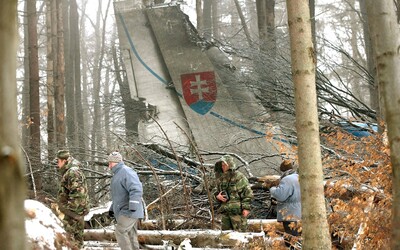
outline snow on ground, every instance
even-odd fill
[[[66,233],[62,226],[62,222],[58,219],[52,211],[43,204],[37,201],[33,200],[25,200],[24,206],[25,206],[26,217],[25,224],[26,234],[28,241],[29,249],[47,249],[51,250],[66,249],[70,249],[65,245],[69,245],[66,237]]]
[[[89,221],[94,215],[99,214],[108,213],[110,207],[112,202],[111,201],[101,206],[94,208],[93,207],[90,211],[84,218],[85,221]]]
[[[62,222],[56,216],[51,209],[38,201],[34,200],[25,200],[25,205],[26,218],[25,222],[26,234],[28,241],[28,249],[43,250],[41,249],[52,250],[69,250],[69,243],[66,236],[66,233],[62,226]],[[84,250],[101,250],[105,249],[110,250],[121,250],[116,242],[109,242],[87,241],[84,244]],[[188,238],[183,241],[179,246],[175,246],[175,249],[195,250],[200,249],[219,249],[217,248],[192,248],[190,238],[191,234],[197,234],[196,230],[189,231],[174,231],[169,233],[175,233],[179,235],[185,234]],[[245,236],[235,232],[232,232],[228,234],[230,238],[246,242],[253,236],[259,236],[264,233],[255,233]],[[106,204],[98,208],[93,209],[85,218],[86,221],[90,220],[95,214],[102,214],[108,211],[110,204]],[[146,249],[171,249],[167,246],[154,246],[146,245]],[[160,232],[156,231],[146,232],[149,233],[159,234]],[[216,231],[216,236],[220,235],[221,231]],[[105,229],[98,229],[103,232]]]
[[[87,241],[86,243],[85,241],[84,248],[86,250],[105,250],[103,249],[110,250],[120,250],[120,248],[117,243],[104,242],[94,241]]]

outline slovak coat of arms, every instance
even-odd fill
[[[215,75],[214,71],[209,71],[205,72],[198,72],[186,74],[181,75],[182,86],[184,99],[191,109],[200,114],[205,115],[213,106],[216,100],[217,94],[217,88],[215,79]]]

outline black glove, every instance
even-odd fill
[[[110,218],[114,218],[114,212],[111,210],[109,210],[108,214]]]

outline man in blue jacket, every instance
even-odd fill
[[[300,236],[298,224],[301,219],[301,195],[300,190],[299,177],[296,171],[293,167],[293,163],[288,160],[284,160],[280,166],[280,170],[283,174],[278,182],[272,181],[268,181],[263,185],[266,187],[270,187],[271,196],[277,200],[277,221],[282,222],[286,233],[295,236]]]
[[[122,156],[119,152],[112,152],[108,157],[109,167],[113,174],[110,187],[111,189],[112,202],[109,213],[110,217],[115,217],[117,223],[115,227],[115,233],[117,241],[121,250],[134,250],[139,249],[139,243],[137,237],[137,224],[140,219],[144,218],[144,211],[142,201],[143,190],[142,185],[136,172],[131,168],[124,164]]]

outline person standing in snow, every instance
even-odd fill
[[[89,211],[89,201],[86,177],[80,168],[80,162],[73,158],[70,154],[68,150],[59,150],[57,153],[57,164],[61,175],[61,179],[57,199],[58,208],[64,216],[62,219],[63,224],[66,231],[73,239],[73,249],[80,249],[83,245],[84,221],[84,217]]]
[[[115,227],[115,233],[118,244],[121,250],[134,250],[139,249],[139,243],[137,237],[137,224],[140,219],[144,218],[144,211],[142,201],[143,191],[142,184],[136,172],[131,168],[124,164],[122,156],[119,152],[112,152],[108,157],[109,167],[113,174],[110,187],[111,191],[112,203],[109,212],[110,217],[115,217],[117,223]]]

